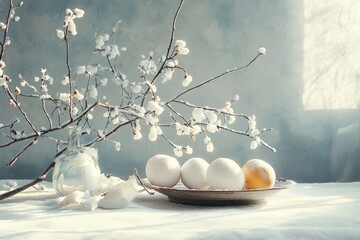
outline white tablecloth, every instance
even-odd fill
[[[55,197],[53,190],[40,193],[33,189],[9,199],[0,202],[0,239],[99,239],[103,240],[114,239],[277,239],[360,239],[360,182],[350,183],[299,184],[269,197],[264,203],[248,206],[214,207],[203,207],[177,204],[169,202],[165,196],[158,194],[151,196],[146,193],[141,193],[127,208],[115,210],[96,209],[92,211],[76,208],[61,209],[51,198]],[[0,183],[6,181],[1,179]]]

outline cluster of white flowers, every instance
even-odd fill
[[[47,70],[48,69],[41,68],[41,77],[34,77],[34,82],[40,82],[40,87],[42,94],[40,95],[40,99],[51,99],[51,95],[49,94],[48,85],[46,84],[53,85],[54,80],[50,75],[46,74]]]
[[[257,129],[256,124],[256,117],[255,115],[251,115],[253,116],[249,117],[248,124],[248,131],[250,132],[249,134],[253,139],[250,144],[250,149],[255,149],[261,144],[261,140],[259,136],[260,135],[260,131]]]
[[[189,53],[189,49],[186,46],[186,42],[182,40],[177,40],[175,43],[175,49],[176,55],[187,55]]]
[[[147,59],[143,54],[141,57],[142,59],[140,60],[138,68],[140,72],[140,76],[151,75],[155,75],[158,70],[157,65],[154,60],[153,56],[153,52],[151,52],[150,51],[149,56]],[[159,62],[161,61],[160,59]]]
[[[164,83],[167,82],[167,81],[172,79],[174,71],[175,71],[175,69],[178,65],[178,60],[171,60],[173,61],[168,61],[166,65],[162,79],[163,84]]]
[[[65,15],[63,27],[67,28],[67,31],[74,36],[77,35],[76,25],[74,21],[76,19],[81,18],[83,17],[85,13],[83,10],[76,8],[72,10],[70,9],[66,9],[66,15]],[[65,35],[64,31],[62,30],[57,29],[57,35],[60,39],[64,39]]]
[[[121,51],[126,51],[126,49],[127,48],[123,47],[119,49],[118,45],[112,44],[105,45],[108,40],[109,42],[110,36],[109,34],[101,34],[103,35],[98,35],[95,40],[96,45],[95,48],[95,52],[101,52],[102,56],[108,57],[109,59],[113,59],[121,54]]]
[[[159,116],[163,113],[164,109],[161,105],[160,98],[158,97],[154,99],[149,101],[147,106],[146,109],[147,112],[146,117],[146,124],[150,126],[150,130],[148,136],[149,140],[152,141],[156,141],[158,136],[163,134],[162,129],[157,125],[159,121]]]

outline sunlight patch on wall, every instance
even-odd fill
[[[360,1],[356,0],[304,0],[304,40],[303,44],[304,58],[304,71],[303,73],[304,85],[302,100],[305,109],[354,109],[360,107]]]

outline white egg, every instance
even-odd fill
[[[201,158],[191,158],[184,163],[181,168],[181,178],[182,182],[187,188],[192,189],[205,189],[207,188],[207,184],[206,175],[209,164],[203,159]]]
[[[208,168],[207,175],[207,181],[210,189],[242,189],[244,185],[244,176],[241,168],[235,161],[228,158],[218,158],[211,163]]]
[[[172,187],[176,185],[180,179],[180,165],[178,161],[173,157],[161,154],[159,154],[152,157],[147,161],[146,168],[146,175],[151,184],[164,187]]]

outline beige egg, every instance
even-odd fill
[[[146,168],[146,175],[151,184],[164,187],[172,187],[176,185],[180,179],[180,165],[176,158],[167,155],[159,154],[152,157],[147,161]]]
[[[244,185],[244,176],[242,171],[239,165],[235,161],[228,158],[218,158],[211,163],[208,168],[207,175],[207,181],[210,189],[242,189]]]
[[[275,171],[271,165],[264,161],[259,159],[252,159],[245,163],[242,169],[245,179],[245,188],[248,189],[262,189],[271,188],[273,187],[275,183],[276,177]]]
[[[187,188],[192,189],[205,189],[208,187],[207,184],[206,175],[209,164],[203,159],[201,158],[191,158],[184,163],[181,168],[181,178],[182,182]]]

